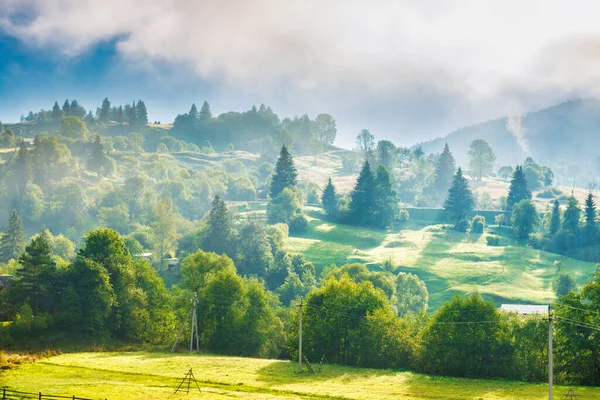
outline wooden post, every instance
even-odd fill
[[[303,310],[302,297],[300,297],[299,314],[299,346],[298,367],[298,372],[301,373],[302,371],[302,326]]]
[[[39,392],[39,400],[42,400],[42,394],[43,393]]]
[[[551,307],[550,305],[548,310],[549,320],[549,326],[548,349],[548,380],[549,385],[548,398],[549,400],[553,400],[553,318],[551,312]]]

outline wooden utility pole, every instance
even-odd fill
[[[199,339],[197,319],[197,307],[198,299],[196,294],[193,295],[195,296],[191,299],[192,305],[190,309],[178,335],[171,349],[171,353],[173,352],[184,330],[188,320],[191,315],[192,317],[191,325],[190,346],[190,352],[194,351],[193,350],[194,336],[196,339],[196,347],[199,352]]]
[[[549,386],[548,399],[553,400],[553,318],[551,312],[551,306],[548,306],[549,333],[548,340],[548,380]]]
[[[301,373],[302,371],[302,328],[303,308],[302,297],[300,297],[299,314],[299,346],[298,367],[298,372]]]

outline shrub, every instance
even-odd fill
[[[470,227],[470,221],[466,219],[463,219],[459,221],[454,225],[453,229],[460,232],[466,232]]]
[[[506,224],[507,222],[504,214],[499,214],[495,216],[495,222],[498,226],[502,226]]]
[[[471,232],[474,233],[483,233],[485,226],[485,222],[486,222],[484,217],[479,215],[476,215],[473,219],[471,225]]]
[[[500,244],[500,237],[497,235],[490,235],[486,236],[487,245],[490,246],[499,246]]]
[[[289,222],[289,229],[291,233],[303,233],[306,229],[308,225],[308,222],[306,218],[303,214],[299,213],[297,213],[292,216]]]
[[[410,217],[409,211],[405,209],[401,209],[403,210],[400,210],[398,217],[399,222],[403,224],[407,223]]]
[[[548,199],[556,197],[552,189],[547,188],[543,190],[536,195],[537,198],[541,198]]]

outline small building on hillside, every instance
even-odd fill
[[[516,312],[523,315],[539,314],[541,315],[548,314],[548,310],[549,306],[547,305],[532,305],[510,304],[502,304],[500,308],[501,311]]]
[[[6,288],[9,284],[9,282],[13,277],[13,275],[0,275],[0,291],[1,291]]]

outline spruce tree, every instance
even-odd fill
[[[48,242],[43,236],[37,236],[25,248],[24,252],[19,259],[20,268],[15,272],[16,284],[16,288],[19,293],[24,299],[28,299],[33,311],[46,311],[42,306],[43,298],[49,296],[52,289],[48,287],[52,282],[52,276],[56,268],[55,263],[52,257],[52,252]]]
[[[375,178],[370,168],[369,162],[365,161],[354,188],[351,193],[350,210],[350,222],[358,224],[365,224],[372,221],[375,204],[375,191],[376,189]]]
[[[439,157],[435,169],[433,187],[437,196],[441,197],[445,195],[450,187],[455,173],[456,173],[455,160],[451,152],[450,152],[448,144],[446,143],[443,151]]]
[[[325,210],[330,218],[334,218],[337,214],[338,210],[338,200],[335,186],[333,184],[331,178],[329,178],[328,182],[322,194],[321,201]]]
[[[201,122],[209,122],[212,118],[212,114],[209,103],[206,101],[204,101],[199,114],[199,118]]]
[[[52,121],[57,123],[60,122],[60,121],[64,115],[64,113],[57,102],[55,102],[53,108],[52,107],[51,117]]]
[[[551,214],[551,218],[549,230],[549,234],[552,236],[556,235],[560,229],[560,206],[558,200],[555,199],[553,203]]]
[[[108,122],[110,119],[111,108],[111,104],[107,97],[105,98],[102,103],[100,110],[99,117],[100,121],[104,122]]]
[[[119,106],[116,111],[115,121],[121,124],[125,121],[125,114],[122,105],[119,105]]]
[[[452,219],[455,223],[458,223],[466,218],[469,212],[473,211],[474,203],[473,194],[469,187],[467,179],[463,176],[462,169],[459,167],[454,177],[451,186],[448,191],[448,195],[444,205],[445,211],[449,213]]]
[[[579,230],[579,227],[581,211],[578,201],[572,196],[567,200],[567,206],[563,216],[563,229],[567,232],[571,234],[577,234]]]
[[[68,99],[67,98],[63,104],[62,109],[62,110],[65,116],[70,116],[72,115],[70,103]]]
[[[193,103],[188,114],[189,116],[192,120],[196,120],[199,118],[199,114],[196,106],[195,103]]]
[[[276,165],[275,172],[272,177],[270,192],[271,199],[273,199],[279,195],[285,188],[296,186],[297,182],[297,172],[293,162],[293,160],[285,145],[283,145],[281,150],[279,158]]]
[[[16,159],[13,168],[15,183],[15,191],[17,195],[18,199],[20,199],[24,196],[25,192],[26,185],[30,182],[32,175],[32,164],[29,151],[26,146],[25,141],[22,140],[20,144]]]
[[[514,172],[510,185],[509,192],[507,200],[507,206],[506,211],[511,212],[514,205],[523,200],[532,198],[531,193],[528,187],[527,182],[525,175],[521,166],[517,166]]]
[[[385,228],[392,224],[399,212],[398,199],[397,194],[393,187],[393,179],[391,173],[382,165],[378,165],[375,182],[376,187],[375,192],[375,204],[373,220],[374,225],[381,228]]]
[[[586,244],[590,244],[594,242],[597,235],[596,216],[596,205],[591,192],[586,196],[584,213],[585,219],[585,240]]]
[[[12,259],[17,259],[22,253],[26,243],[26,239],[23,228],[22,222],[20,217],[14,209],[9,220],[8,226],[0,240],[0,262],[5,263]]]
[[[212,208],[207,218],[207,223],[206,234],[203,241],[202,249],[207,252],[214,252],[218,254],[228,254],[231,258],[235,256],[233,249],[233,239],[232,218],[224,201],[217,194],[212,203]]]
[[[99,172],[102,167],[104,166],[106,157],[104,147],[101,140],[100,136],[96,135],[95,139],[92,145],[92,150],[90,155],[87,161],[87,165],[88,169],[95,172]]]
[[[142,127],[148,124],[148,120],[147,109],[144,102],[141,100],[139,100],[136,107],[136,122],[137,126]]]

